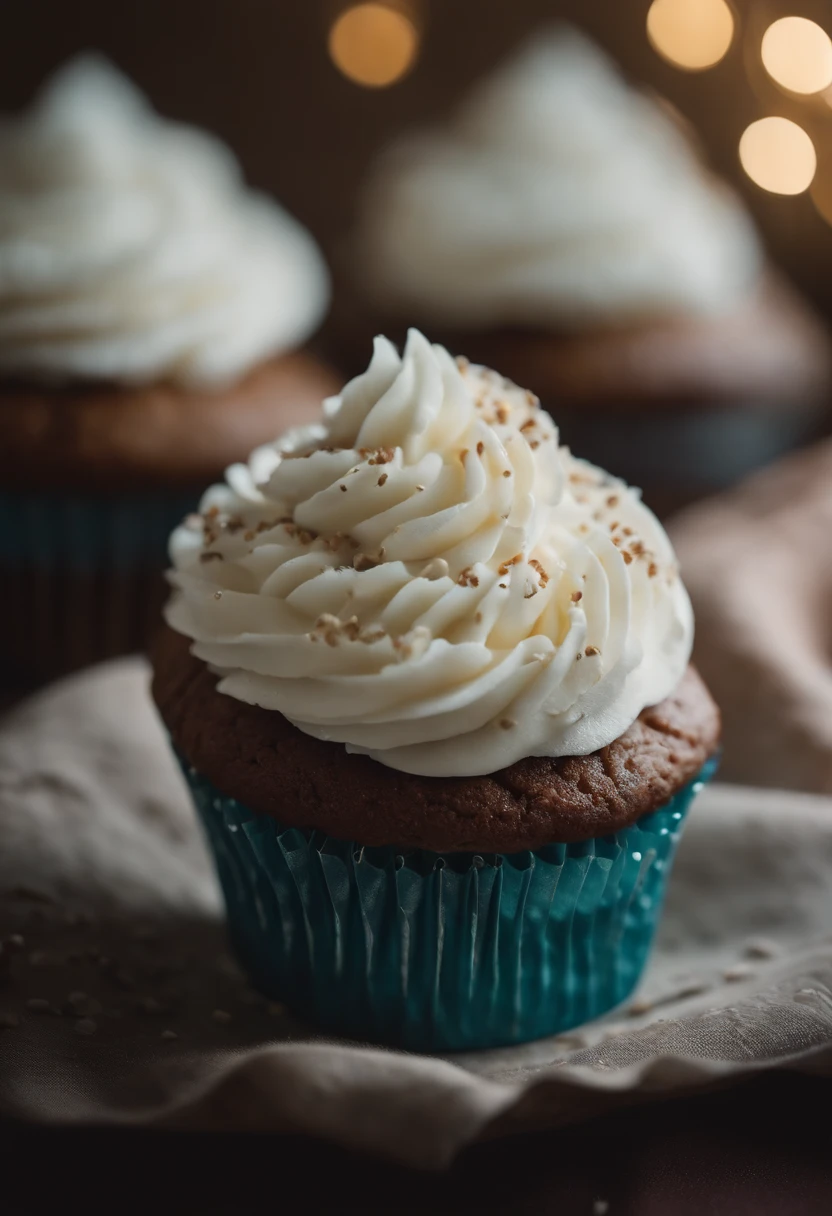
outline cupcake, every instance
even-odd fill
[[[485,368],[458,361],[413,330],[403,354],[379,337],[369,369],[324,403],[323,421],[259,449],[204,495],[199,512],[173,534],[167,626],[154,651],[154,696],[202,815],[225,895],[232,941],[256,985],[326,1031],[433,1052],[488,1047],[549,1035],[602,1013],[628,996],[643,969],[684,815],[712,767],[719,734],[719,713],[689,661],[692,613],[666,533],[634,491],[560,447],[555,426],[532,395]]]
[[[472,92],[443,128],[403,138],[382,155],[366,183],[351,257],[362,305],[347,297],[348,323],[338,323],[344,348],[362,366],[370,335],[381,327],[399,337],[411,319],[533,389],[556,418],[564,440],[591,459],[648,490],[663,509],[719,488],[812,434],[828,392],[829,348],[825,333],[792,291],[768,265],[751,222],[737,199],[700,164],[685,133],[666,106],[630,87],[603,53],[578,32],[560,28],[534,40]]]
[[[167,536],[197,492],[258,444],[311,416],[322,396],[338,387],[325,365],[297,349],[319,323],[329,299],[327,270],[311,237],[275,203],[246,189],[232,155],[209,135],[160,119],[126,81],[104,62],[86,58],[61,71],[26,113],[0,122],[0,578],[3,588],[0,666],[24,677],[43,677],[140,645],[161,604]]]

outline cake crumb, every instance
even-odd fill
[[[764,938],[755,938],[749,940],[746,944],[744,953],[750,958],[762,960],[774,958],[780,953],[780,949],[774,941]]]
[[[215,1009],[212,1014],[212,1019],[217,1023],[221,1025],[226,1025],[230,1024],[232,1020],[232,1016],[228,1011],[221,1009]]]
[[[169,1041],[177,1040],[179,1036],[176,1032],[170,1029],[166,1029],[161,1032],[160,1037],[162,1040]]]
[[[37,1013],[50,1013],[57,1012],[47,998],[30,998],[26,1000],[26,1007],[30,1012]]]
[[[53,953],[43,950],[37,950],[30,953],[28,957],[29,966],[37,968],[53,966],[58,961]]]
[[[753,977],[755,971],[746,963],[739,963],[725,969],[722,973],[723,979],[727,982],[738,982]]]

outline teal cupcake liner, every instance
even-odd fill
[[[27,493],[10,490],[0,492],[0,577],[4,589],[0,607],[0,665],[4,673],[24,679],[45,678],[142,647],[158,615],[164,595],[163,572],[167,564],[167,546],[170,533],[199,499],[196,492],[153,491],[119,495],[92,495]]]
[[[594,1018],[623,1001],[635,987],[646,962],[683,821],[691,803],[716,768],[711,763],[666,805],[622,831],[590,840],[504,855],[404,852],[391,847],[367,848],[311,830],[290,829],[222,794],[186,762],[182,765],[212,849],[226,903],[232,945],[255,984],[267,995],[287,1004],[296,1014],[332,1034],[430,1052],[460,1051],[509,1045],[552,1035]]]
[[[6,567],[25,565],[43,571],[62,569],[91,573],[101,569],[130,570],[138,566],[160,567],[167,564],[167,549],[170,533],[188,512],[196,509],[198,495],[192,490],[186,493],[158,491],[108,496],[31,493],[10,491],[0,492],[0,564]]]

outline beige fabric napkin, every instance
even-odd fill
[[[672,521],[670,531],[697,614],[695,660],[724,713],[723,779],[832,794],[832,439],[791,456],[749,478],[736,489],[695,506]]]
[[[621,1011],[576,1032],[520,1048],[437,1059],[323,1040],[250,990],[225,950],[219,895],[184,789],[147,696],[148,672],[138,659],[91,670],[41,694],[0,724],[0,1102],[0,1112],[37,1120],[308,1132],[422,1167],[440,1167],[471,1141],[513,1130],[571,1122],[618,1104],[734,1079],[768,1067],[832,1070],[832,799],[718,786],[697,803],[681,849],[658,948],[641,993]]]

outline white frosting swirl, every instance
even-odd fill
[[[622,323],[664,312],[709,313],[730,308],[754,283],[763,259],[751,222],[727,189],[706,175],[678,126],[656,102],[629,87],[606,56],[586,38],[570,28],[558,28],[526,45],[506,66],[478,87],[444,127],[402,140],[381,157],[367,184],[357,243],[356,272],[379,304],[460,328],[513,325],[567,328],[593,323]]]
[[[635,492],[559,447],[556,428],[533,396],[490,371],[455,361],[412,329],[402,358],[385,338],[378,338],[369,369],[324,404],[324,424],[293,431],[228,471],[227,482],[206,492],[199,516],[192,517],[172,535],[173,587],[166,620],[194,641],[193,652],[221,675],[221,692],[281,712],[302,730],[410,773],[455,777],[492,772],[526,756],[586,754],[616,739],[642,711],[674,690],[687,665],[692,641],[692,614],[666,533]]]
[[[232,380],[265,357],[302,343],[320,321],[328,301],[328,274],[311,236],[272,200],[245,189],[236,161],[224,146],[204,132],[160,120],[128,82],[102,61],[84,58],[60,72],[26,115],[0,121],[0,372],[29,378],[113,380],[129,384],[168,379],[188,385],[208,386]]]

